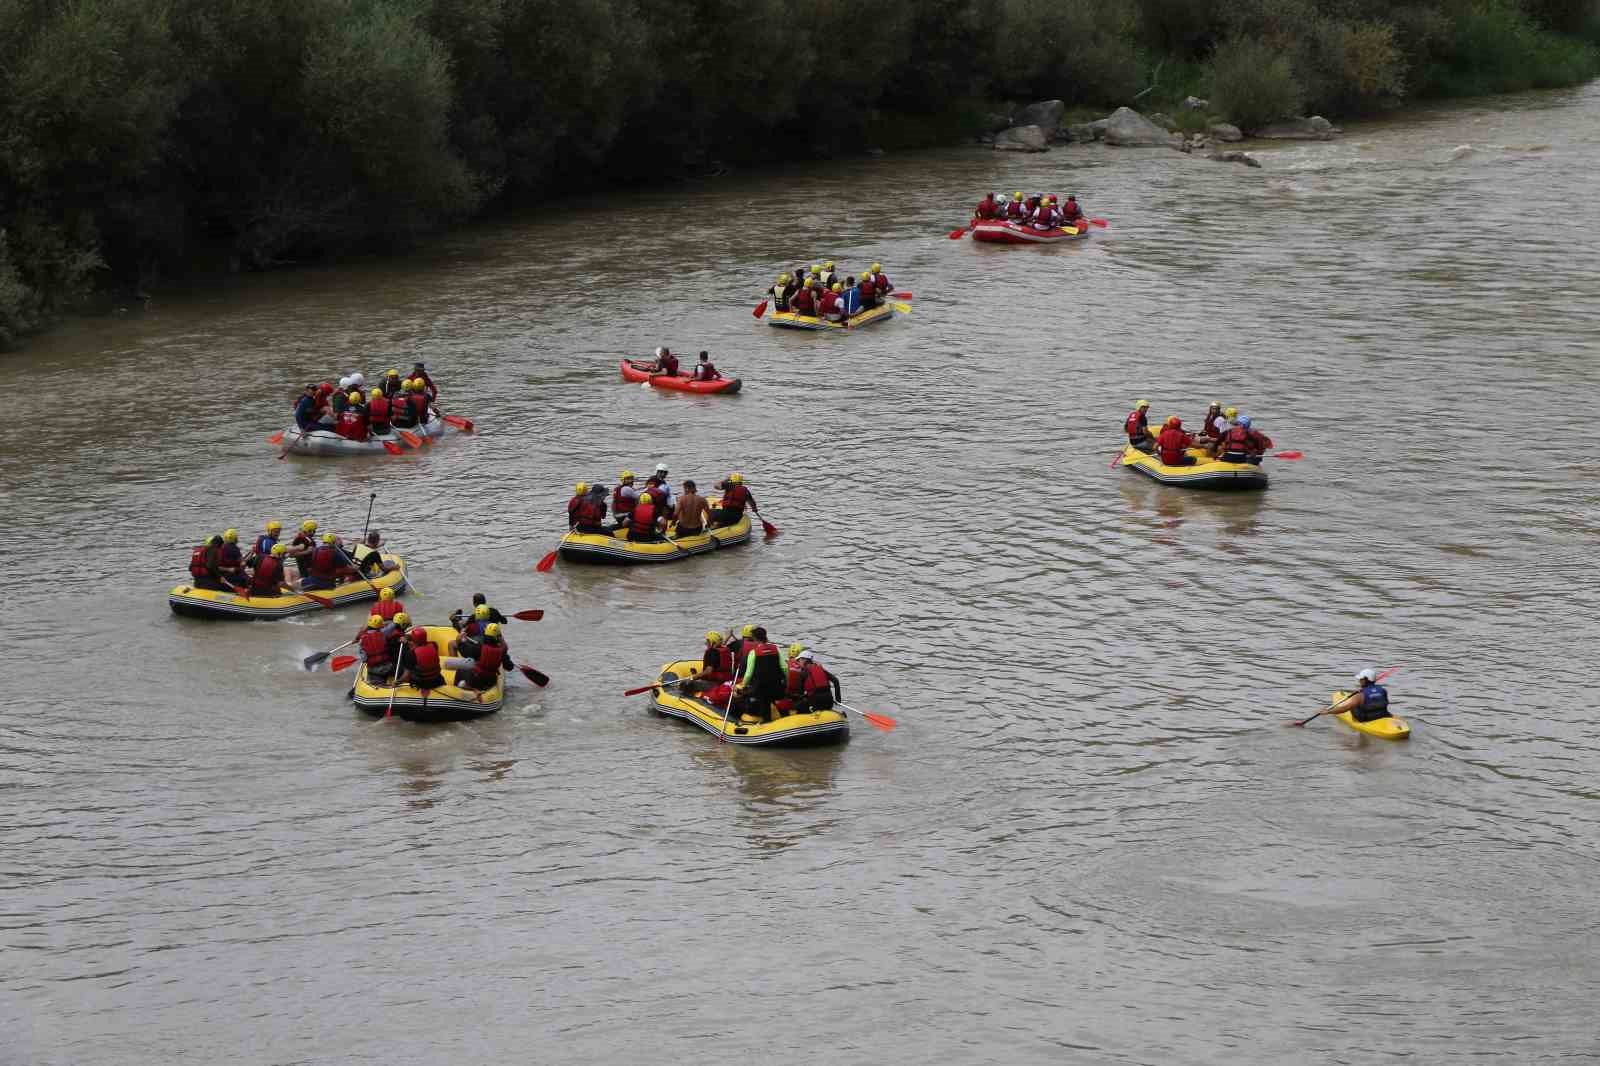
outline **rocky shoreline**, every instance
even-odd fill
[[[1246,132],[1210,113],[1208,101],[1191,96],[1181,105],[1193,118],[1182,126],[1170,116],[1157,112],[1146,115],[1124,105],[1103,119],[1080,123],[1064,124],[1067,105],[1061,100],[1040,101],[1028,105],[1013,115],[990,115],[989,130],[977,139],[997,151],[1045,152],[1053,145],[1102,142],[1113,147],[1140,148],[1167,148],[1188,154],[1203,154],[1206,159],[1260,168],[1260,161],[1247,151],[1222,147],[1248,140],[1329,140],[1344,132],[1320,115],[1275,122]],[[1183,133],[1181,127],[1192,127],[1203,122],[1203,130]]]

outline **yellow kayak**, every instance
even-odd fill
[[[503,669],[495,687],[482,691],[454,686],[456,671],[445,665],[440,671],[448,684],[425,694],[413,685],[407,684],[391,689],[388,678],[369,679],[363,662],[349,698],[364,712],[373,716],[383,716],[389,707],[393,695],[393,714],[411,721],[428,722],[455,721],[485,716],[501,709],[504,701],[506,675]],[[425,626],[431,643],[438,648],[441,662],[448,658],[448,645],[457,639],[459,633],[451,626]]]
[[[732,744],[749,745],[793,745],[830,743],[848,739],[849,725],[847,717],[838,710],[811,711],[786,715],[775,720],[752,724],[741,722],[737,712],[724,719],[725,707],[714,705],[694,695],[682,693],[679,687],[652,690],[652,709],[658,714],[682,719],[692,723]],[[702,660],[690,659],[666,663],[658,674],[658,681],[665,683],[694,674],[701,668]]]
[[[677,537],[675,526],[668,526],[667,539],[653,542],[631,542],[627,529],[611,533],[570,533],[563,537],[559,547],[560,557],[567,561],[625,565],[671,562],[714,551],[720,548],[746,543],[750,540],[752,525],[750,515],[746,512],[732,525],[713,528],[692,536]]]
[[[1191,447],[1185,452],[1197,460],[1193,465],[1170,466],[1162,462],[1157,455],[1146,454],[1127,444],[1121,459],[1121,465],[1132,469],[1163,484],[1225,490],[1243,490],[1264,489],[1268,483],[1268,474],[1257,464],[1224,462],[1210,457],[1203,448]]]
[[[246,596],[235,592],[204,589],[185,584],[173,588],[169,593],[169,607],[178,615],[206,619],[241,620],[271,620],[322,609],[319,604],[307,596],[299,594],[268,596],[260,595]],[[390,588],[398,594],[406,588],[405,565],[400,557],[385,553],[381,559],[395,568],[369,580],[361,579],[347,582],[331,589],[313,590],[314,595],[339,607],[377,599],[381,589]]]
[[[848,329],[853,330],[888,320],[895,314],[893,303],[885,302],[877,307],[851,316],[848,320],[848,325],[811,316],[801,316],[791,311],[775,312],[765,319],[770,327],[819,331],[826,330],[839,331]]]
[[[1351,729],[1364,734],[1390,740],[1408,739],[1411,731],[1409,726],[1404,720],[1391,716],[1364,722],[1355,720],[1350,710],[1333,716]],[[1336,705],[1349,696],[1349,692],[1335,691],[1329,706]]]

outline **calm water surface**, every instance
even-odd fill
[[[1594,551],[1600,460],[1580,431],[1600,404],[1599,87],[1413,112],[1327,144],[1266,146],[1259,171],[1154,152],[1079,148],[1026,158],[960,149],[719,180],[471,230],[406,260],[286,273],[161,299],[147,314],[69,325],[0,363],[0,384],[20,416],[0,427],[0,596],[13,697],[0,725],[0,1056],[5,1064],[565,1062],[1177,1063],[1594,1061],[1598,820]],[[433,622],[481,588],[504,610],[544,607],[545,622],[513,626],[512,649],[556,679],[487,720],[457,726],[373,725],[342,700],[346,678],[297,666],[355,631],[356,612],[231,627],[173,618],[163,600],[201,535],[278,518],[358,531],[369,491],[379,493],[375,523],[415,567],[411,612]],[[717,627],[751,620],[816,647],[855,705],[899,716],[901,729],[810,752],[732,750],[619,696]],[[705,484],[742,469],[781,538],[651,572],[532,566],[557,538],[570,484],[661,460]],[[397,461],[275,460],[267,443],[302,380],[421,358],[479,433]],[[1213,397],[1241,406],[1304,462],[1276,462],[1265,495],[1190,494],[1109,469],[1123,415],[1138,397],[1194,420]],[[853,272],[874,258],[916,299],[912,317],[846,338],[779,334],[748,315],[777,270],[824,256]],[[943,239],[987,188],[1073,191],[1113,228],[1067,249],[1002,249]],[[1327,721],[1285,730],[1366,664],[1397,668],[1390,691],[1416,732],[1406,746],[1370,741]],[[616,359],[660,344],[712,354],[748,385],[733,399],[663,395],[618,381]]]

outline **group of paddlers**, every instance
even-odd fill
[[[243,595],[277,596],[338,587],[345,582],[371,579],[396,566],[382,558],[380,533],[374,529],[356,540],[355,546],[347,551],[344,539],[331,532],[318,535],[318,522],[307,519],[289,542],[281,542],[282,524],[276,520],[268,522],[263,533],[246,549],[240,547],[238,530],[233,528],[211,536],[192,550],[189,571],[194,588],[233,592]],[[299,574],[293,577],[287,570],[286,560],[293,560]]]
[[[394,367],[388,370],[379,384],[367,391],[364,376],[359,372],[340,378],[337,385],[330,382],[307,383],[295,404],[294,413],[296,427],[302,433],[318,430],[330,431],[354,442],[382,438],[427,425],[439,415],[432,408],[439,391],[420,360],[406,376]]]
[[[663,346],[655,349],[653,361],[649,364],[635,363],[642,369],[646,369],[653,375],[680,376],[702,381],[711,381],[720,380],[724,377],[710,361],[708,351],[700,350],[698,363],[687,370],[681,370],[679,361],[669,348]]]
[[[1198,460],[1187,449],[1199,447],[1210,457],[1225,462],[1259,464],[1267,449],[1273,446],[1272,439],[1253,427],[1251,418],[1231,406],[1224,409],[1220,401],[1213,401],[1207,409],[1199,436],[1186,432],[1178,415],[1169,417],[1157,435],[1150,432],[1147,414],[1150,402],[1140,399],[1125,420],[1124,428],[1130,446],[1147,454],[1157,455],[1163,464],[1171,466],[1194,465]]]
[[[1069,194],[1064,203],[1059,205],[1055,194],[1036,193],[1028,197],[1017,190],[1009,202],[999,199],[996,193],[990,191],[974,210],[974,221],[1005,221],[1042,230],[1061,228],[1081,229],[1089,223],[1073,194]]]
[[[641,487],[633,470],[621,470],[619,485],[609,494],[606,485],[578,482],[565,510],[569,531],[580,534],[623,535],[636,543],[699,535],[713,528],[733,525],[742,519],[746,507],[759,514],[759,508],[741,473],[734,472],[714,487],[721,494],[714,505],[698,492],[696,481],[685,479],[677,492],[670,482],[667,464],[659,463]],[[608,510],[613,521],[607,525]]]
[[[701,669],[689,678],[673,683],[689,694],[723,710],[725,714],[747,724],[775,720],[786,715],[831,709],[843,698],[839,679],[817,662],[812,651],[797,642],[785,648],[771,641],[764,627],[746,624],[735,638],[726,641],[721,631],[708,631]]]
[[[850,317],[878,308],[892,292],[892,287],[879,262],[874,262],[860,277],[840,275],[832,261],[812,265],[808,271],[798,267],[792,272],[782,273],[767,291],[777,313],[792,312],[799,316],[819,318],[828,321],[847,323]]]
[[[447,644],[444,657],[424,626],[412,626],[409,614],[391,589],[384,588],[357,640],[357,657],[366,664],[366,682],[375,687],[413,686],[426,692],[446,685],[442,669],[455,669],[455,687],[481,691],[493,688],[498,683],[500,672],[515,669],[502,630],[508,619],[487,603],[482,593],[475,594],[471,610],[453,612],[450,620],[458,635]]]

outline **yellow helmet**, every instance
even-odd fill
[[[416,380],[408,378],[403,380],[401,385],[402,391],[416,391],[418,384]]]
[[[500,636],[501,630],[499,623],[490,622],[484,628],[484,636],[496,638]]]
[[[325,545],[333,545],[337,541],[333,533],[324,533],[321,539],[321,543]]]
[[[367,628],[372,629],[381,629],[384,623],[383,618],[377,614],[369,615],[367,622]]]
[[[234,528],[228,528],[222,535],[225,543],[236,543],[238,538],[238,531]]]
[[[723,636],[719,631],[711,630],[706,633],[706,639],[708,644],[715,645],[720,645],[723,641]]]
[[[636,476],[634,472],[630,470],[625,469],[621,471],[619,476],[620,480],[625,481],[634,479]]]
[[[843,289],[842,283],[836,282],[831,285],[831,291],[835,293],[842,293]]]
[[[362,394],[358,391],[352,390],[347,396],[348,401],[353,404],[360,403],[362,399]]]
[[[741,473],[736,472],[731,474],[728,480],[732,484],[742,484],[744,479]]]
[[[1230,406],[1225,409],[1223,413],[1226,418],[1234,418],[1237,414],[1237,407]]]
[[[812,264],[809,269],[810,274],[814,275],[818,273],[821,268],[819,264]]]
[[[386,372],[386,377],[399,377],[399,371],[395,368],[389,368]]]
[[[805,648],[803,644],[797,642],[790,645],[787,651],[787,655],[792,658],[799,655]]]
[[[381,590],[379,594],[380,601],[385,602],[391,601],[395,598],[395,594],[392,588],[385,588]]]
[[[1023,192],[1017,190],[1014,194],[1014,200],[1020,202],[1025,199]]]
[[[300,528],[303,533],[313,533],[317,530],[318,526],[316,521],[308,519],[302,522]]]
[[[792,279],[788,273],[783,273],[778,276],[777,281],[778,284],[786,284]]]
[[[401,629],[405,629],[410,625],[411,619],[407,612],[401,611],[395,614],[393,618],[394,623]]]
[[[585,482],[581,481],[575,484],[575,494],[581,495],[587,492],[589,485]]]
[[[750,638],[754,636],[754,632],[756,627],[752,624],[745,624],[740,631],[740,636],[744,638]]]
[[[875,273],[881,271],[882,266],[880,262],[874,262],[871,266],[871,270]]]
[[[474,609],[474,618],[479,621],[484,621],[490,618],[492,613],[490,607],[486,604],[477,604]]]
[[[816,274],[812,272],[808,272],[805,277],[804,281],[808,284],[816,280]]]
[[[276,520],[271,520],[265,526],[267,534],[276,534],[282,531],[282,523]]]
[[[371,399],[377,399],[383,396],[382,388],[375,387],[370,390],[369,397]]]
[[[829,270],[835,269],[835,261],[828,261],[824,263],[824,269]]]
[[[1143,410],[1149,408],[1150,405],[1148,400],[1141,399],[1136,402],[1136,410]]]
[[[271,551],[271,555],[275,557],[285,556],[288,550],[288,546],[284,544],[280,543],[274,545]]]

